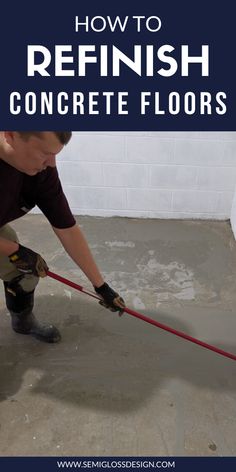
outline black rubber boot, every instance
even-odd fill
[[[23,334],[30,334],[42,341],[52,343],[60,341],[61,337],[60,333],[56,327],[52,325],[44,325],[38,322],[33,313],[34,299],[34,290],[30,292],[25,292],[19,283],[23,276],[20,276],[9,282],[4,282],[6,304],[11,316],[13,330],[18,333]]]

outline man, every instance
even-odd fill
[[[48,342],[58,342],[61,338],[58,329],[51,325],[41,325],[33,314],[34,292],[40,277],[46,277],[48,268],[47,264],[41,256],[30,249],[21,245],[14,230],[9,226],[9,222],[24,215],[36,205],[40,208],[49,221],[55,233],[69,255],[85,274],[93,285],[95,290],[101,297],[101,304],[112,311],[122,311],[125,306],[124,301],[104,280],[95,262],[85,239],[71,212],[60,182],[56,167],[56,157],[71,138],[71,132],[29,132],[8,131],[0,133],[0,277],[4,283],[6,304],[11,316],[13,331],[24,334],[31,334],[41,340]]]

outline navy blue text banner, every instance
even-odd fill
[[[68,129],[76,131],[236,131],[236,79],[234,34],[235,28],[233,1],[222,3],[199,0],[195,2],[184,0],[148,1],[139,4],[122,0],[115,3],[100,1],[79,2],[72,0],[68,2],[41,1],[32,6],[32,1],[4,2],[1,8],[0,51],[1,63],[0,114],[0,130],[49,130]]]
[[[235,471],[236,458],[232,457],[8,457],[2,457],[0,460],[0,468],[5,472],[12,472],[18,470],[24,470],[24,472],[42,472],[58,472],[61,470],[85,470],[93,472],[101,472],[105,470],[134,470],[142,472],[157,471],[164,471],[193,472],[216,472],[224,470],[228,472]]]

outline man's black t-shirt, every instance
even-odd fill
[[[0,159],[0,227],[15,219],[24,215],[36,205],[38,206],[49,221],[53,227],[62,229],[71,227],[75,224],[75,220],[72,214],[62,188],[56,167],[50,167],[34,176],[29,176],[19,171]]]

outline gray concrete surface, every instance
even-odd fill
[[[37,291],[35,314],[42,320],[50,320],[60,328],[63,338],[59,345],[46,345],[30,337],[13,333],[0,287],[0,455],[53,455],[133,455],[236,456],[236,375],[236,363],[125,314],[122,318],[101,307],[95,300],[48,278],[41,281]],[[121,218],[102,218],[80,217],[80,222],[97,262],[109,283],[124,295],[127,305],[164,323],[236,354],[236,244],[228,222],[220,222],[141,220]],[[30,215],[14,223],[22,243],[42,253],[52,270],[89,288],[90,284],[81,272],[64,252],[46,220],[40,215]]]

